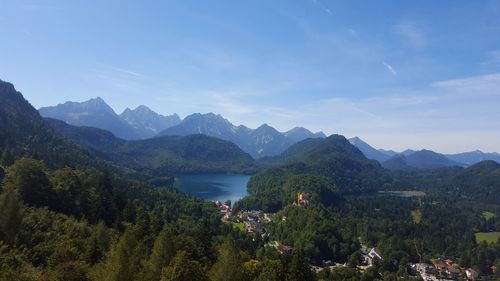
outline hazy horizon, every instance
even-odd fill
[[[0,45],[0,79],[13,83],[36,108],[51,106],[68,101],[81,101],[100,96],[118,113],[142,104],[163,115],[178,113],[182,118],[195,112],[220,114],[236,125],[242,124],[254,128],[266,123],[283,132],[297,126],[328,134],[337,133],[349,137],[358,136],[374,147],[399,151],[407,149],[430,149],[444,154],[478,150],[500,153],[500,1],[427,1],[403,3],[391,1],[369,2],[304,0],[300,1],[260,1],[246,2],[222,1],[214,4],[192,1],[148,2],[108,1],[104,3],[44,1],[36,2],[7,0],[0,11],[0,34],[6,43]]]

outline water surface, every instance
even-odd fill
[[[228,200],[235,202],[247,195],[247,184],[251,176],[247,175],[227,174],[183,174],[175,177],[174,187],[183,192],[188,193],[199,198],[207,200],[218,200],[224,202]]]

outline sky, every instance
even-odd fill
[[[160,114],[178,113],[182,117],[197,112],[214,112],[220,114],[236,125],[243,124],[254,128],[266,123],[282,131],[301,126],[317,131],[342,134],[347,137],[358,136],[375,147],[398,150],[427,148],[446,153],[476,150],[500,152],[500,1],[468,0],[387,1],[267,0],[237,1],[233,0],[125,1],[102,0],[42,1],[0,0],[0,79],[11,82],[37,108],[72,101],[81,101],[100,96],[118,112],[144,104]]]

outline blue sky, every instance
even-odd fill
[[[119,114],[125,107],[134,107],[143,104],[162,114],[178,113],[182,117],[195,112],[218,112],[234,123],[255,127],[265,122],[283,131],[300,125],[314,130],[360,137],[377,147],[400,150],[428,148],[443,152],[453,152],[475,150],[500,151],[500,1],[356,1],[297,0],[209,1],[22,1],[0,0],[0,79],[12,82],[35,107],[54,105],[68,100],[81,101],[98,96],[104,98]]]

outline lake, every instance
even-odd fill
[[[183,174],[175,177],[174,187],[181,191],[206,200],[218,200],[222,202],[229,200],[234,203],[243,197],[247,195],[247,184],[251,176],[247,175],[229,174]]]

